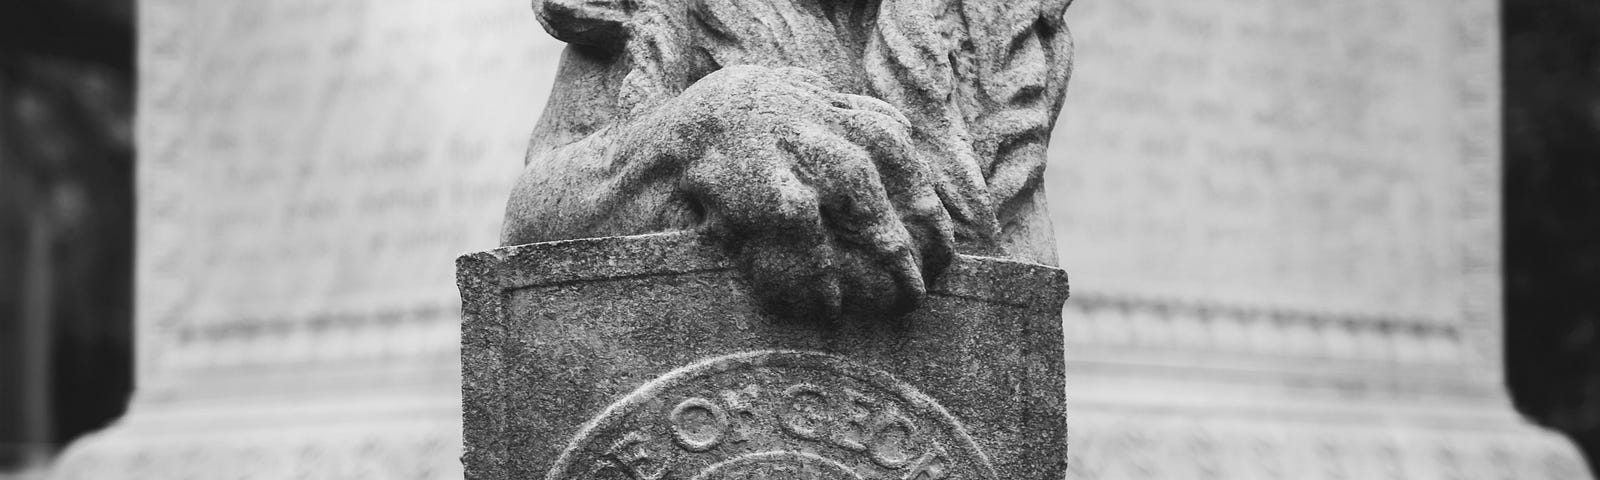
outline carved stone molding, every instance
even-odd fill
[[[434,426],[356,424],[330,428],[306,425],[271,431],[253,432],[243,429],[192,435],[141,435],[135,432],[113,430],[75,444],[57,463],[52,478],[69,479],[242,479],[440,479],[461,478],[460,455],[460,433],[457,426],[444,422]]]
[[[1486,361],[1465,344],[1463,325],[1445,320],[1397,317],[1374,312],[1303,311],[1259,306],[1221,304],[1217,302],[1105,296],[1086,291],[1067,304],[1065,328],[1068,342],[1105,347],[1176,349],[1270,356],[1425,365],[1477,364]]]
[[[193,326],[175,330],[168,346],[159,356],[163,370],[215,369],[320,363],[327,364],[346,362],[430,356],[453,357],[456,351],[456,343],[449,340],[458,328],[459,305],[452,303],[363,312],[323,313],[306,319],[288,318],[240,318],[214,322],[199,322]]]
[[[1276,421],[1209,418],[1199,413],[1163,415],[1122,412],[1076,412],[1070,442],[1068,478],[1075,480],[1114,479],[1320,479],[1403,480],[1422,478],[1552,480],[1585,478],[1586,468],[1577,454],[1563,438],[1525,425],[1464,425],[1434,426],[1390,424],[1345,425],[1300,421]]]

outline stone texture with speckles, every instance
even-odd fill
[[[714,244],[695,234],[678,233],[533,244],[470,254],[458,259],[459,282],[465,302],[462,332],[465,464],[468,479],[581,478],[730,478],[782,474],[800,478],[874,478],[878,475],[963,475],[967,478],[1057,479],[1065,470],[1066,430],[1059,310],[1068,293],[1065,273],[1055,268],[992,258],[958,256],[917,310],[903,317],[778,318],[764,313],[741,275]]]

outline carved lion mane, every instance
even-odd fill
[[[879,293],[915,303],[926,280],[941,271],[953,250],[1053,264],[1056,259],[1041,186],[1048,142],[1071,73],[1072,43],[1062,17],[1071,0],[535,0],[534,7],[545,30],[569,44],[551,101],[530,142],[528,164],[508,206],[505,244],[695,228],[708,221],[756,280],[797,277],[768,283],[795,288],[817,282],[836,301],[840,283],[887,272],[901,293]]]
[[[844,14],[870,32],[855,32],[865,43],[865,57],[856,61],[869,66],[870,85],[859,92],[886,100],[907,114],[923,140],[966,139],[939,146],[950,150],[939,163],[943,188],[988,192],[964,202],[947,205],[957,222],[959,238],[974,250],[984,251],[979,240],[997,241],[1019,248],[1022,239],[1008,239],[997,228],[1023,229],[1032,198],[1045,166],[1043,151],[1061,106],[1072,65],[1072,44],[1063,16],[1072,1],[912,0],[849,1],[820,0],[853,10]],[[534,0],[540,22],[551,35],[573,44],[621,52],[629,69],[616,96],[621,112],[637,112],[675,95],[717,66],[706,56],[705,44],[741,42],[745,50],[760,50],[742,59],[818,69],[838,61],[793,40],[822,33],[795,29],[804,17],[789,9],[791,0]],[[1053,264],[1054,252],[1027,247],[1012,253]],[[960,195],[951,192],[943,194],[947,202]]]

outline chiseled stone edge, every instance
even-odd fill
[[[1453,154],[1457,156],[1461,169],[1454,174],[1461,177],[1457,207],[1460,260],[1463,289],[1458,308],[1466,334],[1467,352],[1477,360],[1474,366],[1488,371],[1487,378],[1502,378],[1504,366],[1503,349],[1504,328],[1501,241],[1501,171],[1503,160],[1501,153],[1501,94],[1499,24],[1499,2],[1484,0],[1457,2],[1445,10],[1449,16],[1444,24],[1450,33],[1452,54],[1445,59],[1444,66],[1456,79],[1445,88],[1455,102],[1451,118],[1455,121]]]
[[[458,271],[465,272],[468,265],[482,264],[493,270],[501,289],[515,289],[587,281],[730,270],[735,266],[710,238],[697,232],[669,232],[643,235],[570,240],[505,247],[463,255],[458,262]],[[1066,273],[1058,268],[1004,259],[966,255],[958,255],[930,289],[929,293],[1057,311],[1068,296]]]
[[[497,467],[503,464],[503,447],[500,441],[504,414],[491,402],[473,402],[466,399],[497,397],[500,389],[494,375],[502,369],[497,340],[504,336],[503,319],[504,295],[492,280],[498,265],[497,259],[488,254],[469,254],[457,258],[457,284],[462,298],[460,336],[461,347],[460,354],[462,409],[462,427],[463,449],[460,461],[464,470],[464,478],[497,478],[498,472],[482,470],[487,466]]]

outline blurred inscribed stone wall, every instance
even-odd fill
[[[137,347],[138,389],[129,413],[118,427],[80,443],[59,463],[62,476],[215,477],[226,471],[278,479],[305,473],[321,478],[459,478],[458,296],[454,284],[454,256],[494,245],[509,184],[519,169],[527,136],[545,101],[559,51],[520,1],[142,1],[139,16]]]
[[[1501,364],[1498,20],[1496,2],[1292,2],[1225,0],[1174,3],[1139,0],[1075,4],[1072,19],[1079,47],[1077,70],[1052,150],[1057,157],[1048,175],[1062,264],[1072,275],[1075,288],[1065,314],[1075,473],[1082,478],[1341,478],[1443,478],[1498,474],[1511,478],[1580,478],[1586,468],[1564,441],[1521,425],[1506,400]]]
[[[1061,257],[1075,288],[1065,313],[1073,478],[1584,478],[1585,468],[1566,441],[1523,424],[1510,407],[1500,373],[1498,16],[1493,1],[1084,1],[1068,10],[1078,47],[1077,69],[1054,143],[1048,185]],[[117,426],[76,445],[58,465],[66,478],[459,478],[458,304],[452,262],[458,253],[494,247],[504,201],[552,79],[560,45],[540,30],[525,2],[147,0],[139,11],[137,392],[129,413]]]
[[[1063,261],[1080,278],[1095,280],[1087,295],[1118,298],[1147,297],[1263,309],[1327,313],[1416,325],[1429,333],[1468,328],[1487,328],[1494,303],[1496,195],[1498,100],[1495,12],[1491,2],[1295,2],[1228,0],[1170,3],[1137,0],[1075,5],[1072,18],[1079,51],[1069,108],[1058,124],[1050,187]],[[1470,291],[1479,303],[1464,305]]]
[[[139,139],[143,141],[139,318],[145,324],[140,362],[146,388],[165,389],[165,373],[302,364],[381,365],[392,371],[398,358],[426,371],[451,371],[434,361],[452,359],[458,300],[451,281],[454,254],[495,242],[509,177],[518,170],[528,128],[539,112],[549,86],[539,84],[557,52],[537,43],[522,11],[499,2],[435,5],[430,3],[291,1],[287,2],[150,2],[144,10]]]

